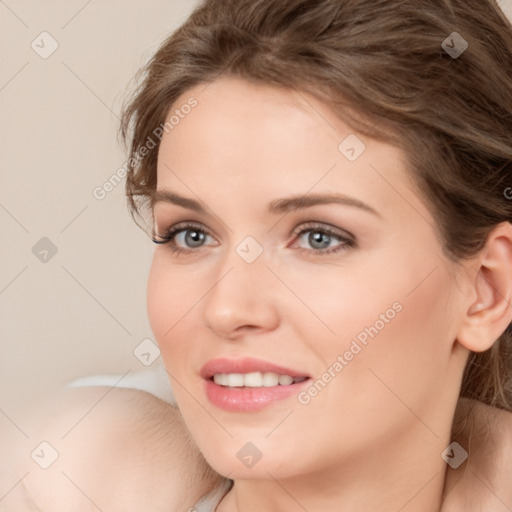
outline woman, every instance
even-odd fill
[[[100,509],[120,510],[127,479],[132,482],[130,499],[151,504],[151,510],[215,510],[219,512],[267,510],[372,510],[387,511],[510,510],[510,456],[512,276],[512,28],[494,1],[405,1],[210,0],[199,6],[181,28],[166,41],[146,67],[143,83],[124,112],[122,134],[131,142],[127,194],[135,219],[147,219],[156,248],[148,283],[148,314],[179,409],[175,411],[139,393],[122,394],[67,452],[73,460],[83,460],[83,446],[107,425],[116,426],[97,443],[92,466],[70,480]],[[29,488],[35,502],[47,499],[49,485],[38,480]],[[498,455],[485,440],[485,431],[506,450]],[[125,466],[124,442],[138,450]],[[117,487],[100,492],[113,473]],[[103,462],[122,461],[105,473]],[[143,479],[153,469],[151,485]]]
[[[186,426],[211,467],[235,482],[217,510],[439,510],[442,505],[445,461],[438,455],[449,446],[454,412],[460,395],[511,410],[510,334],[512,285],[512,208],[505,191],[512,183],[512,29],[494,2],[240,1],[205,2],[162,46],[147,67],[146,78],[124,115],[123,134],[131,139],[131,171],[126,184],[131,207],[137,212],[149,205],[156,249],[148,285],[148,313]],[[142,155],[158,127],[164,128],[159,146]],[[451,446],[446,457],[464,458],[458,446]]]

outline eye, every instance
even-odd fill
[[[347,232],[323,224],[309,223],[295,230],[293,234],[294,238],[298,240],[298,245],[297,249],[315,255],[322,255],[335,253],[355,246],[355,238]],[[152,238],[154,243],[168,246],[171,251],[177,254],[182,253],[195,253],[205,246],[216,244],[215,239],[202,226],[192,223],[181,223],[171,227],[164,235],[154,234]],[[290,246],[295,248],[295,243]]]
[[[153,235],[152,239],[155,244],[168,245],[171,250],[178,253],[184,251],[188,252],[203,247],[208,239],[214,240],[212,236],[207,233],[207,231],[197,224],[186,223],[184,224],[179,224],[170,228],[164,235]]]
[[[325,225],[313,223],[305,226],[303,225],[294,233],[299,242],[299,250],[303,250],[313,254],[331,254],[355,246],[354,238],[349,234]]]

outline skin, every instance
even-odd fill
[[[31,436],[21,442],[19,433],[11,428],[2,428],[0,443],[2,457],[0,461],[0,512],[89,512],[96,509],[90,500],[104,512],[139,512],[151,506],[152,512],[189,512],[198,499],[224,478],[210,468],[193,442],[178,410],[147,393],[129,389],[95,387],[79,389],[64,389],[36,408],[31,408],[31,414],[21,422]],[[512,504],[512,490],[509,483],[512,476],[512,414],[477,403],[470,418],[463,423],[467,430],[481,430],[482,434],[474,437],[468,460],[456,470],[448,469],[446,486],[448,493],[441,512],[480,512],[484,510],[507,512]],[[46,470],[40,469],[28,455],[43,438],[59,451],[59,458]],[[485,428],[491,421],[493,426],[489,436],[485,434]]]
[[[236,482],[216,511],[347,510],[474,512],[485,510],[505,512],[512,508],[512,414],[457,398],[467,350],[486,350],[511,321],[511,225],[497,225],[478,257],[457,266],[443,257],[428,209],[409,187],[401,153],[394,148],[366,140],[366,151],[354,162],[348,162],[336,146],[351,131],[321,103],[304,95],[223,79],[187,92],[199,100],[195,110],[163,138],[158,165],[158,186],[197,200],[215,214],[201,215],[171,204],[155,204],[156,227],[161,231],[184,219],[200,223],[214,235],[200,254],[175,257],[168,246],[157,246],[148,284],[148,313],[180,407],[180,411],[142,391],[112,388],[66,389],[20,422],[30,436],[25,439],[9,425],[0,435],[0,512],[92,510],[94,503],[104,511],[184,512],[226,475]],[[211,357],[255,356],[321,376],[364,327],[371,325],[397,300],[403,308],[310,403],[303,405],[292,397],[257,413],[224,412],[207,401],[198,371]],[[294,228],[312,220],[352,232],[357,241],[356,248],[325,257],[298,251],[297,247],[307,247],[307,235],[295,241]],[[381,218],[352,207],[330,204],[274,216],[266,214],[267,203],[275,198],[324,191],[345,193],[373,206]],[[463,435],[454,439],[470,452],[468,460],[452,471],[439,456],[448,444],[454,415]],[[59,459],[47,470],[39,469],[28,455],[41,440],[49,441],[59,452]],[[264,247],[261,256],[249,265],[233,249],[249,234]],[[242,465],[235,453],[248,441],[256,445],[263,457],[250,469]]]
[[[431,512],[441,509],[446,466],[440,455],[450,442],[450,432],[468,350],[486,350],[511,322],[512,226],[506,222],[496,227],[479,256],[457,265],[443,255],[431,213],[410,184],[403,154],[395,147],[360,137],[367,149],[352,163],[337,149],[342,139],[354,132],[323,103],[310,96],[222,77],[205,88],[204,83],[186,92],[176,105],[193,95],[199,103],[192,113],[163,137],[159,151],[157,188],[201,202],[206,214],[161,200],[154,205],[155,232],[160,235],[182,221],[194,222],[207,234],[201,247],[186,245],[183,232],[174,242],[184,251],[176,255],[169,244],[156,247],[148,283],[148,314],[185,423],[208,463],[219,473],[236,481],[218,508],[218,512],[269,510],[365,510]],[[255,357],[287,366],[319,379],[350,346],[352,339],[398,302],[402,309],[307,406],[293,398],[277,401],[260,412],[227,412],[209,403],[199,371],[209,359]],[[326,204],[279,214],[267,213],[269,203],[279,198],[341,192],[374,208],[378,215],[348,205]],[[340,252],[322,256],[298,230],[313,223],[352,233],[356,244]],[[249,235],[262,247],[262,254],[250,265],[234,250]],[[249,441],[261,451],[261,459],[249,469],[237,458],[237,452]],[[334,235],[329,246],[342,244]]]
[[[88,512],[100,510],[104,512],[139,512],[146,509],[155,512],[184,512],[221,479],[207,464],[188,434],[179,411],[157,398],[142,391],[120,388],[91,387],[74,389],[63,389],[20,421],[30,436],[25,440],[14,428],[2,429],[0,440],[2,459],[0,463],[0,512]],[[51,444],[58,453],[58,458],[46,469],[39,468],[30,455],[43,440]]]

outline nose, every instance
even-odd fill
[[[233,250],[229,258],[226,258],[209,293],[205,297],[203,305],[203,316],[206,326],[219,337],[235,340],[249,333],[261,333],[273,330],[279,325],[279,317],[276,298],[276,285],[274,276],[267,268],[263,255],[251,263],[247,263]]]

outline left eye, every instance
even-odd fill
[[[311,227],[313,228],[303,229],[296,234],[299,244],[299,249],[319,253],[333,252],[353,245],[352,240],[333,231],[324,227]]]
[[[311,247],[315,249],[323,249],[327,248],[331,246],[331,242],[335,241],[333,236],[322,231],[316,230],[307,230],[298,238],[302,241],[306,240]]]

